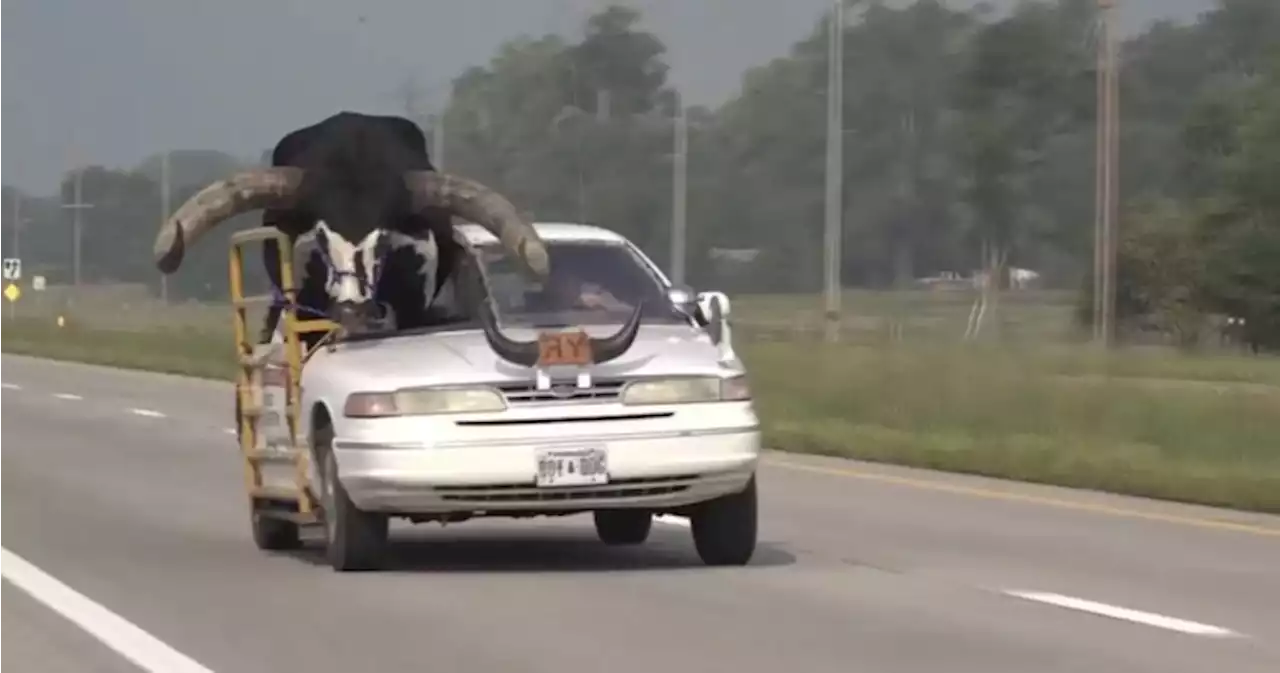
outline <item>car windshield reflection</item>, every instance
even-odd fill
[[[577,324],[604,324],[625,321],[638,303],[644,302],[644,323],[679,323],[688,320],[670,301],[663,283],[634,251],[622,244],[597,241],[548,241],[547,245],[551,271],[549,280],[544,284],[537,283],[517,267],[516,263],[495,244],[479,246],[479,251],[500,318],[503,323],[542,327],[556,327]]]

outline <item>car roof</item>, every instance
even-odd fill
[[[549,242],[554,241],[597,242],[623,243],[627,240],[617,233],[599,226],[578,223],[556,222],[534,222],[533,225],[540,237]],[[491,244],[499,242],[497,238],[481,226],[470,222],[460,222],[456,228],[471,245]]]

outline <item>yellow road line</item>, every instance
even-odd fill
[[[950,484],[932,480],[912,478],[846,468],[835,468],[802,464],[770,457],[768,464],[791,470],[886,483],[918,489],[950,493],[991,500],[1000,500],[1027,503],[1126,518],[1148,520],[1210,529],[1225,530],[1261,536],[1280,537],[1280,529],[1260,525],[1154,512],[1101,504],[1082,502],[1029,494]]]

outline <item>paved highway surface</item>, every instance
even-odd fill
[[[680,519],[659,524],[649,545],[626,550],[606,549],[595,540],[589,517],[523,523],[489,522],[399,528],[393,569],[377,574],[335,574],[315,549],[293,555],[260,553],[251,543],[230,417],[230,387],[225,384],[3,356],[3,648],[11,673],[154,671],[167,673],[472,671],[759,672],[933,671],[951,673],[1280,671],[1280,518],[833,460],[770,454],[762,471],[762,545],[749,568],[702,568]]]

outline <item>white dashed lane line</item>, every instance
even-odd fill
[[[140,408],[131,408],[128,412],[139,416],[157,418],[163,418],[167,415],[161,412],[153,410]]]
[[[77,401],[85,399],[81,396],[76,394],[68,393],[54,393],[53,397],[64,400]]]
[[[682,527],[690,527],[690,523],[688,519],[671,515],[663,515],[655,517],[654,521],[660,523]]]
[[[1004,590],[1004,594],[1015,597],[1060,607],[1183,633],[1192,635],[1214,637],[1238,637],[1241,635],[1225,628],[1133,609],[1125,608],[1054,593],[1011,590]]]
[[[12,389],[14,390],[21,389],[20,385],[9,383],[0,384],[4,389]]]

